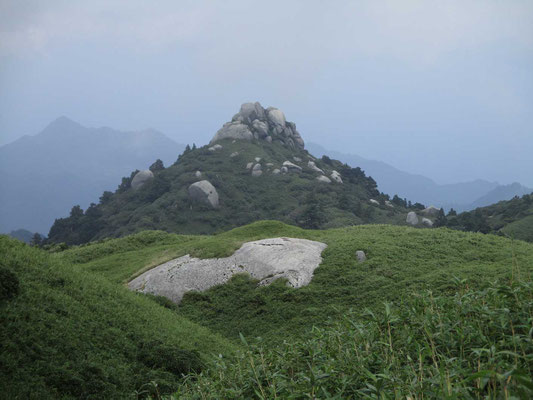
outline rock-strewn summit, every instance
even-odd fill
[[[264,109],[259,102],[242,104],[239,112],[233,117],[231,122],[227,122],[223,126],[215,135],[209,144],[212,144],[223,139],[251,140],[255,139],[269,142],[273,142],[277,141],[290,148],[304,149],[304,142],[299,133],[296,129],[296,125],[292,122],[287,122],[284,113],[277,108],[271,107]]]

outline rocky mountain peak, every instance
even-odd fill
[[[296,125],[292,122],[287,122],[284,113],[280,110],[273,107],[263,108],[259,102],[242,104],[239,112],[235,114],[230,122],[225,123],[221,129],[214,136],[210,143],[211,144],[223,139],[254,140],[264,140],[268,142],[281,142],[285,147],[303,149],[305,143],[296,129]]]

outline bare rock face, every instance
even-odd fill
[[[418,224],[419,222],[419,220],[417,214],[413,211],[412,211],[407,214],[406,222],[414,226]]]
[[[298,173],[302,171],[302,168],[299,166],[289,161],[285,161],[282,165],[283,167],[287,168],[287,172],[296,172]]]
[[[206,180],[202,180],[194,183],[189,186],[188,191],[189,197],[194,201],[204,203],[216,209],[219,205],[219,197],[217,192],[214,186],[210,182]]]
[[[256,163],[252,169],[252,176],[257,177],[262,175],[262,168],[261,164],[257,163],[257,165]]]
[[[424,215],[434,217],[438,216],[440,209],[439,209],[434,206],[430,206],[421,211],[421,213]]]
[[[248,126],[240,122],[229,122],[224,125],[215,135],[210,144],[220,140],[230,138],[242,140],[247,140],[251,141],[254,137]]]
[[[374,199],[370,199],[369,202],[374,205],[378,206],[380,205],[379,201],[378,201]]]
[[[327,183],[331,183],[331,180],[327,177],[323,175],[319,175],[321,176],[316,177],[316,180],[320,182]]]
[[[327,245],[320,242],[302,239],[280,237],[250,242],[246,243],[231,256],[226,258],[206,259],[193,258],[188,255],[175,259],[151,269],[133,280],[128,284],[130,289],[147,293],[164,296],[176,303],[180,302],[185,293],[191,291],[204,291],[214,286],[226,283],[234,275],[240,273],[248,273],[254,279],[260,280],[259,285],[267,285],[279,278],[286,278],[289,286],[297,288],[310,284],[314,271],[322,261],[321,254]]]
[[[431,219],[426,218],[422,218],[422,224],[428,227],[433,227],[433,221],[429,220]]]
[[[356,257],[359,263],[366,261],[366,255],[364,251],[360,250],[359,250],[357,251],[356,252]]]
[[[333,180],[338,183],[343,183],[342,178],[339,172],[338,172],[334,170],[334,171],[331,172],[331,175],[330,175]]]
[[[308,161],[308,167],[315,172],[317,172],[323,174],[324,174],[324,171],[316,166],[315,162],[313,161]]]
[[[137,173],[133,178],[131,182],[131,187],[134,189],[138,189],[143,186],[143,185],[154,177],[152,171],[148,170],[142,170]]]
[[[215,135],[209,144],[212,144],[220,140],[229,138],[241,140],[264,140],[270,143],[274,141],[280,142],[287,147],[304,149],[304,142],[297,130],[295,124],[291,122],[287,122],[284,113],[280,110],[271,106],[265,110],[258,101],[254,103],[244,103],[241,107],[239,112],[233,117],[231,122],[226,123]]]

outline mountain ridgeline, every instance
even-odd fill
[[[258,103],[245,103],[235,116],[218,131],[208,146],[187,148],[175,163],[167,168],[158,160],[146,171],[134,171],[130,177],[126,177],[114,193],[104,192],[98,204],[92,204],[84,211],[78,206],[73,207],[69,217],[56,220],[49,233],[49,241],[57,243],[78,244],[109,237],[119,237],[136,232],[155,229],[186,234],[210,234],[264,219],[273,219],[307,228],[328,228],[367,223],[383,223],[404,224],[407,211],[407,201],[395,197],[391,203],[389,196],[379,193],[375,181],[359,168],[354,168],[325,156],[318,160],[304,149],[304,142],[294,123],[286,121],[284,113],[273,107],[265,109]]]
[[[99,128],[87,128],[65,117],[60,117],[48,125],[43,131],[33,136],[25,136],[9,144],[0,147],[0,169],[2,176],[0,183],[0,233],[23,228],[32,232],[47,233],[56,218],[67,215],[73,204],[79,204],[85,208],[104,191],[115,187],[117,180],[137,168],[147,168],[157,157],[167,162],[173,162],[184,147],[159,132],[150,129],[132,132],[124,132],[105,127]]]
[[[449,214],[443,221],[442,225],[455,229],[486,233],[491,233],[509,237],[515,239],[533,242],[533,193],[523,195],[522,197],[516,196],[510,200],[506,201],[501,201],[486,207],[481,207],[471,211],[458,214],[453,213]]]

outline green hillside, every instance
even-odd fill
[[[213,236],[184,236],[155,232],[145,232],[131,236],[73,248],[55,256],[76,264],[80,269],[97,273],[117,283],[125,282],[147,268],[186,254],[205,258],[220,257],[232,254],[243,242],[265,238],[283,236],[311,239],[327,243],[328,247],[323,254],[323,261],[309,286],[297,290],[286,287],[281,281],[267,287],[259,287],[246,276],[236,276],[228,284],[213,288],[205,292],[186,295],[176,312],[238,342],[239,332],[248,337],[260,336],[273,341],[288,335],[297,336],[335,315],[340,316],[352,307],[358,310],[377,305],[384,301],[399,301],[414,292],[430,289],[437,293],[449,293],[454,277],[468,278],[470,285],[477,286],[495,279],[512,277],[514,264],[524,275],[533,271],[533,246],[522,242],[514,242],[501,237],[442,229],[420,229],[383,225],[369,225],[327,230],[305,230],[273,221],[263,221]],[[364,263],[358,263],[354,257],[357,250],[364,250],[368,258]]]
[[[448,215],[446,225],[452,228],[470,231],[477,231],[485,233],[493,233],[524,241],[533,242],[533,194],[527,194],[521,197],[516,197],[507,201],[502,201],[486,207],[482,207],[472,211],[462,213],[456,216],[452,216]]]
[[[153,389],[145,385],[151,381],[156,381],[162,394],[176,390],[184,373],[201,370],[213,354],[231,354],[235,347],[222,338],[142,296],[136,294],[99,276],[71,266],[46,253],[4,236],[0,236],[0,374],[1,399],[79,399],[105,399],[136,398],[135,392],[149,392]]]
[[[533,338],[533,289],[530,278],[533,270],[533,245],[496,236],[445,229],[422,229],[385,225],[369,225],[323,230],[305,230],[276,221],[261,221],[215,235],[180,235],[157,231],[147,231],[117,239],[107,239],[49,254],[5,237],[1,239],[2,267],[0,383],[10,398],[133,398],[138,397],[194,399],[340,398],[530,398],[533,393]],[[206,258],[228,256],[248,241],[282,236],[311,239],[329,244],[309,286],[293,290],[281,279],[268,286],[260,286],[246,275],[237,275],[225,285],[200,293],[188,293],[178,306],[163,298],[132,293],[123,284],[151,267],[185,254]],[[357,250],[364,250],[368,259],[360,264],[354,255]]]
[[[77,244],[108,237],[117,237],[148,229],[154,229],[186,234],[207,234],[229,229],[262,219],[276,219],[287,223],[309,228],[326,228],[367,223],[403,223],[407,210],[401,206],[390,207],[373,205],[368,201],[372,198],[383,201],[389,198],[380,195],[373,180],[365,176],[364,172],[328,159],[315,161],[317,166],[327,171],[336,170],[343,176],[343,184],[318,182],[315,178],[317,174],[306,168],[300,173],[274,175],[268,171],[257,177],[252,176],[246,165],[257,157],[279,168],[284,161],[298,157],[303,160],[311,160],[305,150],[288,149],[281,145],[268,143],[222,140],[223,149],[210,153],[207,146],[184,153],[174,166],[155,172],[155,178],[137,190],[131,189],[131,178],[123,180],[121,187],[113,194],[103,195],[99,203],[82,212],[74,210],[69,218],[56,220],[49,234],[50,241]],[[196,203],[189,198],[187,190],[191,184],[204,179],[212,183],[220,196],[220,206],[215,209],[203,204]],[[202,178],[195,177],[196,171],[202,171]],[[239,152],[238,156],[230,157],[233,152]]]
[[[307,152],[294,123],[286,121],[282,111],[272,108],[263,109],[259,103],[244,103],[237,114],[217,132],[210,144],[199,148],[189,146],[173,165],[165,168],[159,159],[150,167],[150,171],[134,171],[129,178],[124,178],[115,193],[106,192],[101,196],[98,204],[93,204],[84,211],[78,206],[73,207],[69,217],[56,220],[49,233],[49,243],[81,244],[108,237],[119,237],[145,230],[157,230],[185,234],[210,234],[267,219],[311,229],[322,229],[370,223],[404,224],[408,210],[424,208],[419,203],[414,208],[405,200],[378,192],[376,182],[359,168],[354,168],[325,156],[318,160]],[[207,202],[190,193],[192,184],[208,185],[214,197]]]

